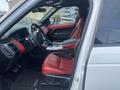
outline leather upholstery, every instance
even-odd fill
[[[69,55],[63,52],[61,53],[62,52],[58,52],[56,53],[52,53],[48,55],[44,62],[42,66],[42,72],[45,76],[46,74],[55,75],[70,75],[72,73],[72,69],[74,62],[74,57],[72,57]],[[82,32],[83,24],[82,26],[83,22],[82,24],[82,19],[80,18],[75,28],[75,29],[71,35],[71,38],[75,38],[79,40],[76,41],[76,43],[65,46],[67,49],[67,47],[72,48],[76,49],[75,48],[79,41],[80,35]]]
[[[66,29],[73,28],[74,27],[74,23],[68,23],[64,24],[55,24],[47,26],[48,29],[51,30],[62,29]]]
[[[83,20],[84,19],[80,18],[76,26],[71,35],[71,39],[72,38],[80,39],[79,38],[82,32],[83,24]]]
[[[45,76],[47,74],[54,75],[70,75],[72,70],[73,62],[73,58],[68,55],[64,53],[56,52],[57,53],[53,53],[49,54],[45,60],[45,61],[42,66],[42,72]]]
[[[20,50],[20,54],[22,54],[26,52],[26,49],[23,44],[22,44],[17,40],[14,39],[10,42],[13,44]]]

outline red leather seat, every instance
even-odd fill
[[[74,62],[74,57],[71,56],[63,52],[62,53],[60,52],[54,52],[56,53],[52,53],[48,55],[43,63],[42,68],[42,72],[45,76],[46,74],[51,75],[61,75],[59,76],[64,75],[70,75],[72,71],[72,69]],[[82,29],[83,23],[82,24],[82,19],[80,18],[76,26],[74,31],[71,36],[71,38],[77,38],[79,40]],[[75,48],[75,47],[77,43],[76,42],[73,48]]]
[[[43,64],[42,68],[42,72],[45,76],[47,74],[54,75],[70,75],[72,70],[73,62],[73,57],[70,56],[64,53],[56,52],[57,53],[52,53],[48,55]]]

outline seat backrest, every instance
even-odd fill
[[[77,23],[72,33],[71,34],[71,38],[74,38],[79,39],[81,35],[83,27],[83,20],[84,19],[80,18]]]
[[[64,44],[64,48],[70,49],[74,49],[74,51],[77,45],[80,40],[80,38],[82,33],[84,22],[83,24],[83,20],[84,19],[80,18],[77,23],[71,35],[71,39],[75,40],[75,41],[69,44],[65,45]]]
[[[77,25],[76,25],[75,29],[71,35],[71,38],[74,38],[78,40],[74,43],[74,47],[73,56],[75,56],[75,53],[78,47],[78,43],[80,42],[80,37],[82,33],[84,25],[83,20],[81,17],[78,21]]]

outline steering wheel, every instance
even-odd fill
[[[41,30],[41,25],[40,25],[33,23],[31,26],[30,33],[35,42],[36,46],[38,46],[39,47],[45,45],[43,46],[50,44],[51,42],[47,39],[46,35],[42,29]]]

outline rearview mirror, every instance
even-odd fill
[[[46,12],[46,8],[42,8],[38,7],[40,8],[36,8],[32,10],[33,13],[40,12]]]

